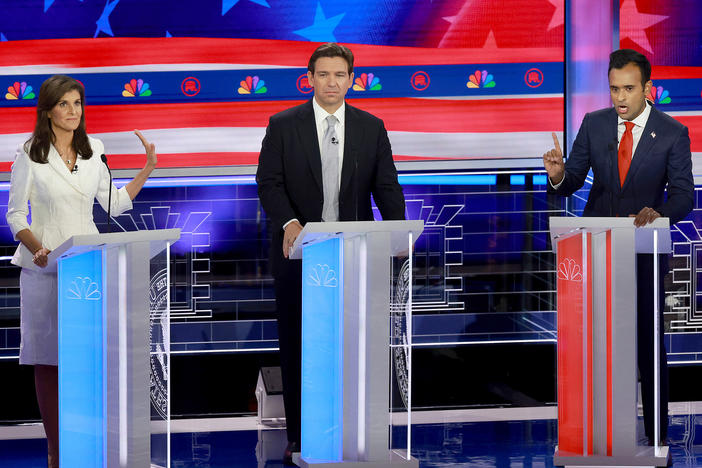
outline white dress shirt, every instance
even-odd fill
[[[342,104],[333,114],[329,113],[318,104],[315,98],[312,98],[318,141],[318,146],[321,152],[323,136],[326,130],[326,118],[330,115],[334,115],[337,120],[335,127],[338,143],[336,146],[339,152],[339,162],[338,167],[339,175],[338,180],[340,184],[343,161],[344,149],[345,100]]]
[[[638,143],[640,140],[642,135],[651,111],[651,104],[646,100],[646,105],[643,111],[634,119],[630,121],[635,124],[632,130],[633,141],[632,152],[632,159],[635,154]],[[625,123],[627,121],[618,116],[617,136],[619,144],[626,129]]]

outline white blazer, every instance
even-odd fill
[[[89,141],[94,155],[88,160],[77,158],[78,170],[72,174],[52,144],[50,147],[47,164],[41,164],[32,161],[22,147],[18,149],[12,169],[7,213],[6,218],[14,238],[24,229],[29,229],[45,248],[53,250],[73,235],[99,233],[93,221],[93,205],[96,197],[102,208],[107,210],[109,190],[112,187],[111,215],[116,216],[132,208],[132,203],[125,186],[118,190],[111,185],[107,169],[100,157],[104,152],[104,144],[99,140],[89,137]],[[41,271],[43,270],[33,263],[33,255],[21,242],[10,262],[21,267]],[[31,206],[31,225],[26,221],[29,214],[28,201]]]

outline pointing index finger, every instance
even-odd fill
[[[562,153],[562,152],[558,138],[555,132],[552,132],[552,136],[556,150],[560,153]]]

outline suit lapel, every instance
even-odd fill
[[[49,164],[56,173],[61,177],[72,187],[81,194],[84,194],[80,186],[77,178],[72,176],[64,162],[54,147],[50,146],[49,153],[47,157]]]
[[[612,186],[614,187],[613,192],[618,195],[621,191],[621,187],[618,166],[618,157],[617,144],[618,136],[617,129],[618,121],[616,112],[613,107],[608,115],[605,135],[605,139],[607,146],[607,156],[610,160]],[[613,150],[610,150],[610,145],[613,144],[614,146]]]
[[[636,173],[641,166],[645,164],[653,147],[657,140],[652,136],[655,132],[658,121],[657,109],[652,108],[648,118],[647,122],[634,153],[630,167],[622,190],[626,189],[629,185],[633,183],[632,180],[636,178]]]
[[[299,126],[297,126],[298,136],[301,142],[314,179],[320,192],[323,190],[321,160],[321,152],[319,146],[316,124],[311,99],[308,103],[301,107],[298,113],[298,117],[301,121]]]
[[[342,166],[340,188],[340,194],[347,190],[353,174],[356,171],[359,151],[358,146],[359,142],[363,141],[363,128],[357,115],[354,108],[346,104],[344,131],[344,154]]]

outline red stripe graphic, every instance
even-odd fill
[[[612,369],[612,328],[613,324],[612,317],[612,287],[611,283],[612,279],[611,250],[611,230],[606,231],[606,334],[606,379],[607,383],[606,390],[606,407],[607,449],[607,456],[612,456],[613,430],[612,409],[613,401],[612,388],[613,390]]]
[[[306,68],[310,55],[320,43],[273,40],[212,38],[89,38],[85,39],[63,39],[10,41],[2,43],[3,52],[0,56],[0,66],[47,65],[70,67],[91,67],[154,64],[214,63],[274,65]],[[384,66],[501,63],[546,62],[563,62],[562,48],[499,48],[487,54],[482,49],[470,48],[425,48],[348,44],[354,52],[356,66]]]
[[[164,168],[211,167],[224,166],[258,165],[259,152],[210,152],[208,153],[194,153],[158,154],[158,168]],[[145,154],[110,154],[109,158],[110,168],[115,169],[141,169],[145,162]],[[419,156],[393,155],[394,161],[419,161],[438,160],[440,159]],[[12,162],[0,162],[0,172],[10,172]]]
[[[671,66],[653,66],[651,78],[652,80],[661,79],[691,79],[702,78],[702,67]]]
[[[557,319],[558,427],[558,442],[559,450],[574,453],[582,453],[584,424],[583,389],[583,311],[582,242],[582,235],[576,235],[558,242]]]
[[[496,132],[561,131],[563,127],[563,98],[463,100],[445,100],[398,98],[378,99],[351,99],[347,102],[383,119],[388,130],[415,132]],[[145,130],[152,129],[222,127],[266,127],[270,116],[280,111],[305,101],[262,101],[258,102],[231,102],[176,104],[104,105],[86,107],[86,120],[89,133],[101,133],[127,131],[137,128]],[[0,134],[8,134],[32,132],[37,111],[32,107],[3,109],[0,121]],[[503,127],[494,122],[505,122]]]
[[[673,117],[684,125],[688,127],[691,144],[691,152],[702,152],[702,115],[693,115],[695,116],[675,116]],[[702,114],[702,111],[699,112]]]
[[[587,402],[588,412],[587,416],[588,420],[587,424],[588,432],[587,454],[591,456],[594,452],[593,438],[594,430],[594,420],[593,363],[594,358],[593,345],[593,337],[594,333],[593,320],[593,298],[592,291],[593,280],[592,249],[592,234],[587,232],[587,259],[583,263],[587,262],[587,281],[586,285],[587,317],[587,389]]]

